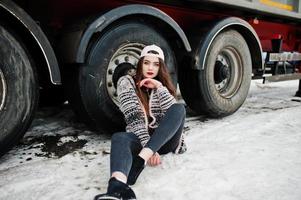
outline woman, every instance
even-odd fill
[[[109,181],[107,193],[95,196],[94,200],[104,200],[113,199],[132,200],[136,199],[135,192],[128,186],[134,184],[147,163],[151,166],[158,166],[161,162],[160,155],[170,153],[168,152],[181,153],[186,152],[186,148],[182,134],[185,118],[185,109],[183,105],[175,103],[176,90],[172,83],[166,67],[164,63],[164,55],[162,49],[155,45],[149,45],[142,50],[139,61],[137,65],[137,71],[134,78],[129,75],[122,76],[118,81],[117,86],[117,92],[120,103],[120,109],[124,115],[126,123],[126,132],[120,132],[116,133],[112,136],[110,164],[111,170],[111,177]]]

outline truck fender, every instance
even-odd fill
[[[119,19],[126,16],[141,14],[142,15],[148,15],[153,17],[158,18],[167,24],[176,32],[183,43],[185,49],[189,52],[191,51],[191,47],[187,38],[185,34],[179,25],[170,17],[166,14],[160,10],[156,8],[150,6],[137,4],[128,5],[119,7],[114,9],[102,15],[92,22],[85,31],[82,36],[77,49],[76,55],[76,59],[75,59],[77,63],[84,63],[86,50],[89,42],[91,38],[94,33],[103,31],[107,27],[114,22]]]
[[[205,62],[208,52],[209,48],[213,41],[220,32],[226,29],[233,29],[237,31],[243,36],[247,43],[250,50],[252,62],[252,69],[259,68],[263,69],[262,53],[262,49],[260,41],[257,34],[251,25],[247,22],[239,18],[235,17],[230,17],[219,21],[213,24],[213,26],[205,35],[202,40],[202,45],[201,43],[200,47],[196,53],[199,54],[199,58],[204,58],[202,59],[197,59],[196,58],[195,63],[192,67],[194,69],[200,70],[205,68]]]
[[[0,2],[0,13],[3,13],[2,12],[6,14],[11,18],[12,18],[17,22],[18,26],[22,26],[30,35],[38,45],[40,47],[40,51],[43,55],[43,57],[45,60],[45,65],[47,65],[50,77],[51,82],[56,85],[61,84],[61,77],[57,60],[54,51],[51,46],[51,45],[46,36],[41,29],[36,23],[25,11],[12,1],[10,0],[3,0],[1,1]]]

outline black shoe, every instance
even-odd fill
[[[112,195],[108,194],[98,194],[100,195],[96,195],[94,198],[94,200],[121,200],[121,198],[120,197],[116,197]]]
[[[136,200],[136,197],[134,191],[126,184],[120,181],[113,177],[109,181],[108,189],[106,194],[100,194],[95,196],[94,199],[95,200]]]
[[[135,156],[137,157],[134,157],[131,169],[128,176],[127,184],[130,185],[134,185],[138,177],[142,171],[145,167],[145,160],[139,156]]]

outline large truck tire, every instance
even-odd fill
[[[180,86],[182,93],[184,99],[190,108],[199,114],[204,114],[213,117],[221,117],[229,115],[235,112],[242,105],[246,98],[250,87],[252,72],[252,66],[251,55],[247,44],[241,34],[234,30],[227,30],[218,34],[209,47],[205,63],[204,69],[196,70],[190,69],[181,71]],[[196,55],[196,59],[203,59],[197,53]]]
[[[39,95],[37,78],[34,66],[22,43],[16,39],[15,35],[8,31],[7,29],[0,25],[0,156],[10,149],[13,145],[17,143],[24,134],[31,123],[38,103],[38,97]]]
[[[165,54],[165,60],[174,83],[176,84],[177,80],[176,63],[174,54],[168,43],[160,33],[151,27],[138,22],[130,21],[124,22],[117,25],[113,26],[104,33],[90,46],[90,50],[86,58],[86,65],[79,67],[77,80],[78,88],[78,99],[71,101],[76,112],[92,121],[94,127],[105,132],[111,133],[119,130],[123,130],[125,126],[124,120],[122,114],[118,108],[119,103],[117,98],[116,89],[116,82],[119,77],[126,73],[132,73],[138,61],[141,50],[145,45],[156,44],[162,48]]]

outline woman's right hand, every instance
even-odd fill
[[[147,161],[148,165],[153,166],[153,167],[158,165],[161,164],[161,160],[160,156],[157,152]]]
[[[142,87],[143,86],[147,88],[151,88],[151,89],[160,87],[162,84],[161,82],[151,78],[146,78],[142,80],[141,80],[139,84],[139,87]]]

